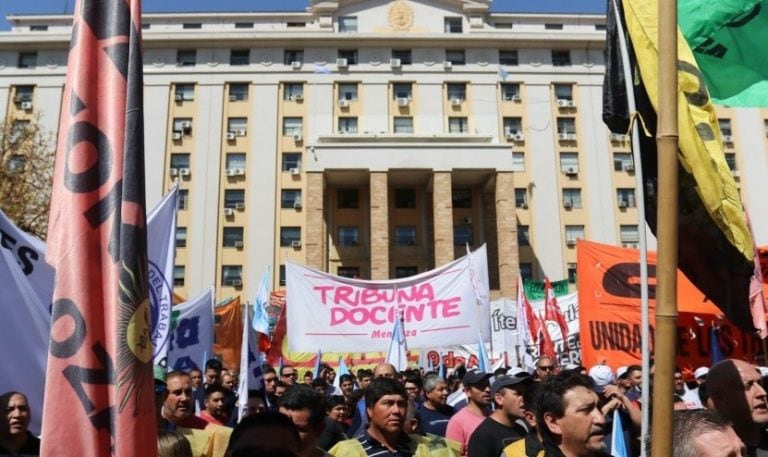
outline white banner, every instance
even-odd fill
[[[0,333],[0,345],[2,349],[2,364],[0,364],[0,393],[11,391],[18,391],[27,395],[31,416],[30,431],[35,434],[39,434],[43,409],[43,403],[45,376],[50,327],[50,316],[47,306],[42,303],[26,278],[23,271],[17,267],[17,258],[8,250],[0,248],[0,278],[2,278],[2,299],[0,299],[0,314],[3,319],[3,329]]]
[[[213,304],[214,298],[213,287],[195,298],[173,308],[171,317],[172,327],[168,357],[168,364],[169,370],[182,370],[187,371],[193,368],[203,369],[205,360],[212,357],[214,323],[213,312]]]
[[[46,243],[20,229],[0,210],[0,247],[7,249],[12,253],[27,280],[31,285],[41,304],[49,311],[52,301],[55,277],[55,270],[45,261]]]
[[[391,339],[394,321],[402,315],[407,346],[412,349],[477,342],[479,333],[487,332],[488,307],[481,304],[488,295],[488,282],[486,250],[484,246],[473,253],[439,268],[408,278],[384,281],[367,281],[338,277],[288,261],[286,274],[287,328],[290,352],[316,352],[319,347],[325,352],[382,352],[387,350]]]

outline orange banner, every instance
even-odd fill
[[[588,368],[603,361],[614,369],[620,366],[641,363],[640,276],[639,251],[580,240],[577,246],[578,291],[580,311],[580,330],[582,350],[582,364]],[[710,343],[709,336],[712,325],[720,325],[720,343],[724,356],[754,361],[762,350],[761,342],[755,337],[745,333],[723,318],[723,313],[706,298],[682,273],[678,270],[678,310],[677,363],[682,368],[710,365],[709,354]],[[648,259],[651,347],[653,343],[656,273],[656,252],[648,252]]]
[[[243,327],[242,316],[242,307],[240,297],[237,297],[224,306],[220,306],[214,309],[214,355],[219,358],[227,369],[239,370]]]

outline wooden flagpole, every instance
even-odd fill
[[[677,315],[676,292],[678,233],[678,155],[677,32],[677,0],[659,0],[658,8],[659,74],[659,99],[657,140],[658,162],[658,205],[657,210],[658,248],[656,302],[655,355],[654,388],[653,393],[652,456],[667,456],[672,454],[673,375],[676,355],[676,327]]]

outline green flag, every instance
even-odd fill
[[[747,107],[768,106],[768,52],[765,47],[768,42],[768,0],[678,0],[678,20],[680,28],[692,50],[710,93],[710,98],[718,104],[737,107]]]

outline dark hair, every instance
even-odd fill
[[[331,395],[326,398],[324,404],[325,411],[327,412],[339,405],[346,405],[346,400],[344,396],[340,395]]]
[[[280,368],[280,376],[284,376],[283,373],[283,371],[287,368],[293,368],[295,372],[296,371],[294,367],[290,365],[285,365],[281,367]]]
[[[404,399],[408,398],[404,385],[396,379],[380,377],[373,379],[366,389],[365,396],[365,403],[366,407],[373,407],[384,395],[400,395]]]
[[[272,367],[268,365],[267,365],[262,368],[262,374],[265,375],[270,373],[277,374],[276,370]]]
[[[626,379],[635,371],[642,371],[642,367],[640,365],[634,364],[628,366],[625,372],[620,378],[622,379]]]
[[[418,389],[422,389],[423,385],[423,383],[422,379],[419,375],[415,373],[411,373],[411,374],[405,376],[403,383],[411,383],[416,385]]]
[[[223,386],[215,384],[211,384],[206,387],[204,393],[205,391],[205,400],[209,399],[209,397],[215,393],[221,393],[225,395],[226,397],[227,391]]]
[[[351,374],[344,374],[340,376],[339,381],[339,385],[341,385],[343,383],[348,381],[354,384],[354,382],[353,378]]]
[[[311,387],[315,388],[316,387],[320,387],[324,388],[328,385],[327,384],[324,378],[322,378],[318,377],[318,378],[313,379],[311,383]]]
[[[217,373],[221,373],[223,369],[223,365],[221,361],[217,359],[213,358],[208,360],[207,360],[205,364],[205,370],[212,369],[214,369]]]
[[[305,371],[305,372],[303,376],[304,377],[310,376],[310,377],[314,379],[313,372],[311,371]]]
[[[202,370],[196,367],[192,367],[188,372],[191,376],[191,373],[196,371],[201,373],[202,375]]]
[[[357,379],[370,378],[374,377],[373,376],[373,371],[369,369],[359,369],[357,372]]]
[[[312,388],[308,386],[300,384],[292,384],[279,399],[278,406],[292,411],[308,410],[310,414],[309,420],[311,424],[317,425],[323,422],[325,417],[325,411],[323,407],[323,398]]]
[[[722,431],[728,428],[731,424],[729,420],[721,413],[716,410],[698,409],[696,410],[684,410],[674,411],[673,416],[672,446],[674,455],[681,457],[693,457],[697,456],[694,445],[694,440],[702,434],[714,431]]]
[[[284,415],[276,412],[264,412],[247,416],[238,423],[232,432],[229,441],[227,449],[227,455],[231,457],[270,456],[270,457],[295,456],[294,453],[286,449],[264,449],[261,444],[248,439],[255,430],[263,427],[267,428],[276,427],[284,429],[290,433],[296,444],[297,449],[299,447],[300,439],[298,432],[291,419]]]
[[[166,383],[167,383],[171,380],[177,378],[186,378],[191,380],[191,378],[190,374],[184,371],[176,370],[169,372],[166,375]]]
[[[702,405],[706,408],[707,401],[709,400],[709,394],[706,382],[700,384],[697,390],[698,392],[698,396],[700,400]]]
[[[536,415],[538,408],[537,397],[539,393],[541,383],[537,382],[529,382],[522,394],[523,402],[523,409],[527,410]]]
[[[275,386],[277,387],[288,388],[289,386],[289,384],[279,379],[276,382]]]
[[[557,444],[555,438],[549,430],[543,416],[547,413],[553,414],[557,418],[561,418],[564,416],[566,407],[564,397],[568,391],[577,387],[583,387],[591,391],[594,389],[595,384],[591,377],[572,371],[565,371],[553,376],[548,377],[540,382],[538,395],[536,397],[537,410],[536,417],[538,428],[544,442],[551,444]]]

